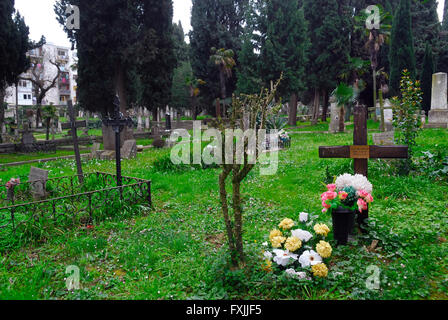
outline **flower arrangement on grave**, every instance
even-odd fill
[[[329,211],[332,215],[334,232],[335,238],[338,242],[338,244],[346,244],[347,242],[348,234],[352,231],[354,223],[355,212],[358,211],[361,213],[368,209],[368,205],[374,201],[374,200],[371,194],[373,190],[372,185],[365,176],[358,174],[354,175],[348,174],[342,174],[344,175],[338,176],[334,184],[327,185],[327,191],[321,194],[321,199],[323,208],[321,212],[325,213]]]
[[[278,136],[280,141],[280,145],[284,147],[289,147],[290,145],[291,140],[289,135],[288,132],[283,129],[278,132]]]
[[[332,253],[332,247],[326,240],[330,232],[330,228],[325,224],[316,223],[317,216],[310,216],[308,213],[302,212],[299,217],[299,224],[287,217],[281,221],[277,228],[272,230],[269,235],[269,241],[262,244],[267,247],[263,254],[265,260],[263,270],[280,274],[284,273],[289,277],[296,279],[312,280],[313,278],[324,278],[328,276],[329,270],[327,266]]]
[[[14,188],[21,183],[19,178],[12,178],[6,183],[7,193],[7,200],[12,201],[14,201]]]
[[[6,188],[8,189],[12,189],[16,186],[20,184],[20,178],[11,178],[6,184]]]

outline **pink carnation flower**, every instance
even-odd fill
[[[334,184],[328,184],[327,187],[328,191],[333,192],[336,190],[337,186]]]
[[[357,204],[360,212],[362,213],[363,210],[367,210],[368,208],[367,202],[366,202],[362,199],[360,199],[362,198],[358,199]]]

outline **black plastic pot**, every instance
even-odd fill
[[[351,210],[341,207],[336,208],[338,209],[333,209],[332,212],[333,229],[334,237],[338,245],[346,245],[348,240],[348,236],[352,231],[354,226],[355,212]]]

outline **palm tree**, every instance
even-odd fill
[[[338,105],[340,109],[339,122],[339,132],[344,132],[345,128],[344,121],[345,123],[345,105],[352,103],[356,100],[357,96],[357,92],[354,88],[353,86],[350,86],[344,83],[340,83],[336,89],[334,90],[332,94],[336,100],[337,104]]]
[[[212,54],[209,59],[219,68],[220,80],[221,95],[221,99],[225,100],[227,97],[226,84],[226,80],[232,76],[232,70],[236,63],[234,59],[234,54],[233,50],[221,48],[222,49],[211,48]],[[219,111],[217,113],[217,117],[220,116]]]
[[[368,41],[366,42],[365,46],[369,52],[370,56],[370,60],[372,72],[373,84],[373,107],[376,108],[377,100],[377,79],[378,55],[382,45],[389,40],[390,35],[392,16],[389,12],[385,12],[383,8],[379,5],[378,5],[380,12],[380,20],[379,29],[371,28],[373,29],[368,29],[364,26],[369,14],[370,16],[370,12],[366,11],[362,11],[360,16],[356,17],[356,20],[358,24],[357,29],[360,29],[359,25],[362,25],[365,32],[368,37]],[[375,112],[375,119],[376,117],[376,110]]]

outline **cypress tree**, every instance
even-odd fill
[[[212,47],[218,49],[224,48],[238,53],[241,49],[241,36],[243,32],[243,23],[247,0],[192,0],[192,14],[191,19],[192,31],[190,32],[191,62],[195,78],[201,79],[206,82],[201,88],[200,102],[206,106],[209,112],[214,112],[213,100],[220,96],[220,78],[215,66],[210,59]],[[226,86],[228,97],[235,90],[236,84],[236,77],[234,72],[233,76],[227,80]]]
[[[400,82],[402,71],[407,68],[412,78],[416,78],[416,65],[414,51],[414,47],[411,24],[410,0],[400,0],[400,4],[395,13],[392,29],[391,36],[390,57],[389,55],[390,65],[390,89],[392,95],[398,95],[400,91]]]
[[[243,32],[242,39],[242,45],[241,49],[237,54],[239,64],[236,71],[237,79],[236,89],[237,93],[251,94],[255,94],[260,92],[262,86],[262,82],[260,74],[260,65],[259,61],[260,55],[254,52],[257,46],[259,38],[255,33],[257,29],[257,21],[259,17],[256,12],[255,4],[251,2],[247,9],[245,14],[246,18],[245,19],[246,25]]]
[[[325,0],[304,0],[304,7],[305,17],[308,22],[309,34],[311,41],[310,55],[309,59],[310,63],[307,69],[307,73],[308,87],[314,89],[314,100],[313,123],[318,123],[320,94],[331,91],[337,86],[338,79],[346,70],[348,65],[350,49],[350,30],[352,30],[350,21],[351,13],[347,1]]]
[[[262,47],[261,53],[262,57],[262,71],[263,79],[268,83],[276,81],[283,72],[283,79],[278,89],[278,93],[285,98],[289,98],[290,111],[289,112],[290,117],[289,122],[290,125],[296,125],[297,102],[297,95],[305,90],[305,69],[307,61],[307,51],[309,47],[309,41],[306,23],[303,10],[298,8],[298,2],[295,0],[272,0],[268,2],[266,10],[266,31],[264,35],[264,41],[266,45]]]
[[[444,4],[443,16],[442,29],[444,31],[448,31],[448,1],[445,1]]]
[[[142,3],[141,26],[146,35],[145,40],[141,44],[141,49],[138,54],[139,62],[139,73],[143,86],[141,105],[153,111],[153,117],[155,118],[158,108],[165,108],[171,99],[171,94],[174,68],[176,67],[176,55],[173,37],[173,26],[172,22],[173,16],[173,7],[172,0],[141,0]],[[153,56],[149,55],[144,48],[152,48],[154,45],[157,46]]]
[[[422,92],[423,94],[422,108],[427,114],[431,108],[432,83],[432,76],[435,72],[434,65],[433,56],[431,47],[427,43],[426,47],[425,54],[423,62],[422,72],[420,76]]]
[[[417,70],[417,74],[421,73],[423,63],[423,59],[425,55],[426,45],[429,44],[432,49],[434,54],[438,54],[440,50],[440,41],[439,36],[441,28],[437,11],[437,0],[427,0],[425,1],[412,1],[411,6],[412,28],[414,43],[414,47]]]

